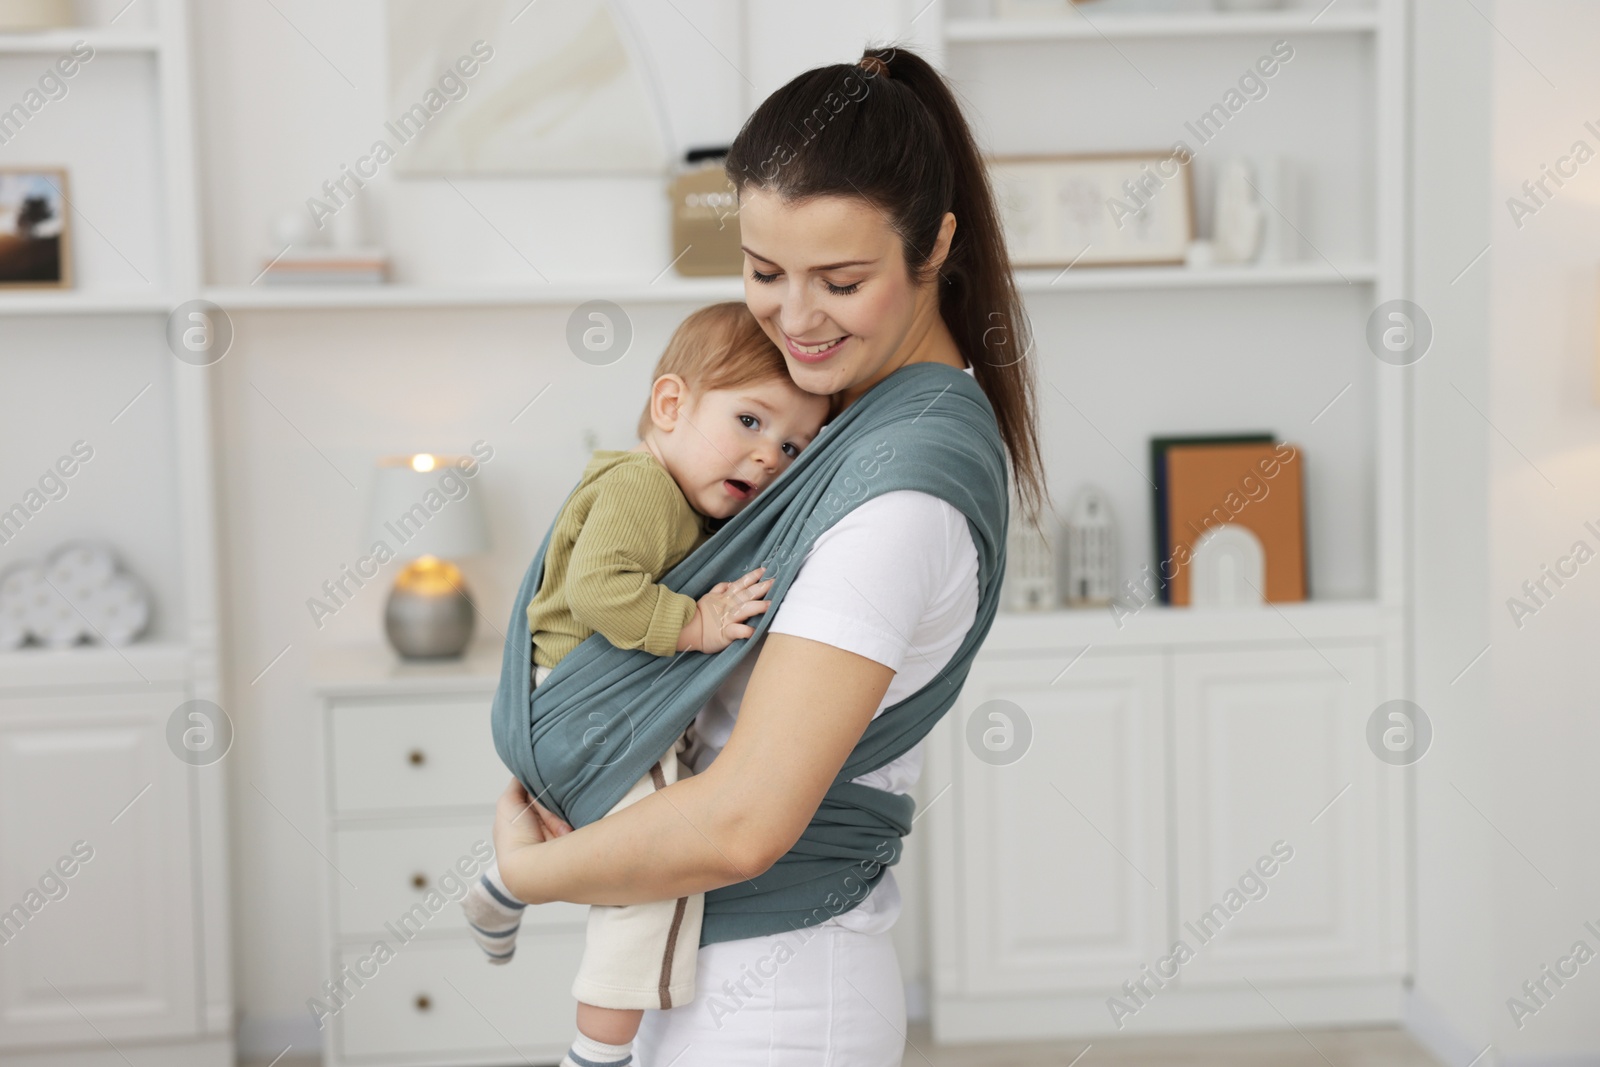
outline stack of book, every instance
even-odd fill
[[[278,258],[267,262],[261,279],[265,284],[288,286],[367,285],[384,284],[388,279],[388,258],[385,250],[370,248],[295,248]]]

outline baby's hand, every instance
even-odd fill
[[[768,610],[771,604],[761,599],[771,589],[774,579],[758,581],[765,568],[757,568],[734,582],[720,583],[698,600],[695,614],[681,632],[677,647],[679,651],[719,652],[736,640],[751,637],[755,630],[744,621]]]

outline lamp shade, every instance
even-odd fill
[[[428,454],[380,459],[377,469],[369,514],[367,548],[379,541],[388,546],[396,559],[412,560],[426,555],[453,560],[485,551],[490,544],[475,463],[464,458]]]

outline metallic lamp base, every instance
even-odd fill
[[[398,576],[388,598],[385,614],[385,630],[390,643],[403,658],[410,660],[451,658],[459,657],[469,644],[474,628],[474,612],[458,568],[454,564],[431,557],[424,557],[409,564]]]

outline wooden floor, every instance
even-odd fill
[[[1318,1031],[1149,1038],[1110,1038],[1062,1043],[965,1046],[935,1046],[925,1026],[912,1026],[903,1067],[1131,1067],[1346,1067],[1442,1067],[1399,1029]],[[320,1067],[320,1060],[284,1057],[274,1067]],[[239,1067],[268,1067],[269,1060],[246,1060]]]
[[[1377,1029],[1262,1033],[1171,1037],[1107,1038],[1059,1043],[967,1046],[935,1046],[923,1025],[912,1027],[903,1067],[1131,1067],[1330,1067],[1443,1067],[1399,1029]]]

